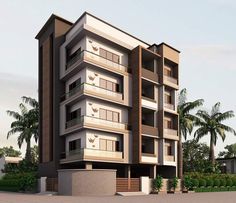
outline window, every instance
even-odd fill
[[[119,92],[119,84],[112,82],[108,80],[106,80],[102,78],[100,78],[100,87],[114,92]]]
[[[172,129],[173,128],[173,124],[171,119],[169,118],[165,118],[164,121],[164,127],[167,129]]]
[[[115,122],[119,122],[119,113],[115,112],[113,112],[113,121]]]
[[[107,111],[107,120],[112,121],[113,121],[113,112],[108,110]]]
[[[119,122],[119,113],[117,112],[112,111],[100,108],[99,111],[99,115],[100,113],[99,117],[102,119],[111,121],[115,122]]]
[[[77,139],[77,140],[70,141],[69,144],[69,151],[73,151],[79,149],[81,149],[81,139]]]
[[[165,92],[165,103],[170,104],[172,104],[171,95],[171,93],[169,92]]]
[[[77,49],[77,50],[72,53],[70,52],[72,52],[70,48],[68,49],[67,49],[66,53],[66,57],[67,63],[72,60],[79,56],[80,56],[81,51],[81,47]]]
[[[100,150],[102,150],[106,151],[107,147],[106,146],[106,140],[104,139],[100,139]]]
[[[74,111],[70,112],[70,119],[68,120],[73,120],[74,119],[82,117],[81,116],[81,109],[80,108]]]
[[[173,155],[172,150],[172,146],[170,142],[166,142],[165,145],[165,155],[169,156]]]
[[[119,151],[119,141],[110,140],[106,139],[100,139],[99,142],[100,148],[99,146],[100,150],[107,151]]]
[[[116,63],[119,63],[120,59],[119,61],[119,56],[102,48],[100,48],[99,51],[99,55],[102,56],[102,57],[107,59]]]
[[[164,69],[164,75],[171,77],[173,76],[173,72],[171,67],[167,67],[167,65]]]
[[[69,92],[73,90],[74,88],[78,88],[81,84],[81,78],[79,78],[79,79],[75,81],[69,85]]]

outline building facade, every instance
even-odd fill
[[[57,169],[117,169],[117,177],[133,177],[148,176],[152,178],[159,174],[165,177],[173,177],[177,175],[177,148],[179,139],[178,118],[176,103],[176,92],[179,86],[179,51],[164,43],[151,45],[86,12],[74,23],[70,22],[57,16],[52,15],[35,38],[39,41],[39,92],[40,114],[40,137],[39,141],[40,155],[40,163],[39,170],[40,176],[57,177]]]

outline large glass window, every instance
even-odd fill
[[[101,78],[100,79],[100,87],[111,91],[118,92],[119,92],[119,84],[115,83],[105,79]]]
[[[172,104],[171,95],[171,93],[166,91],[165,94],[165,103],[170,104]]]
[[[67,54],[66,59],[67,57],[67,63],[70,61],[74,60],[75,58],[80,56],[81,51],[81,47],[79,48],[75,51],[73,53],[71,49],[67,49],[66,56]]]
[[[111,121],[115,122],[119,122],[119,113],[114,111],[108,110],[101,108],[99,110],[99,117],[102,119]]]
[[[100,48],[99,51],[100,56],[102,56],[102,57],[107,59],[116,63],[119,63],[120,62],[119,57],[118,55],[106,50],[102,48]]]
[[[164,121],[164,127],[167,129],[172,129],[173,127],[173,123],[171,119],[172,118],[165,118]]]
[[[69,151],[73,151],[76,150],[81,149],[81,139],[77,139],[77,140],[70,141],[69,144]]]
[[[100,150],[107,151],[119,151],[119,141],[105,139],[101,139],[99,140]]]

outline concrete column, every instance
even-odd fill
[[[158,65],[156,64],[158,64],[156,59],[154,59],[154,73],[158,73]]]
[[[85,165],[85,169],[90,170],[92,170],[92,163],[90,162],[86,162]]]
[[[150,194],[151,190],[150,180],[149,177],[140,177],[141,187],[141,192],[142,192],[146,194]]]
[[[38,179],[38,187],[39,193],[47,192],[46,191],[46,181],[47,177],[40,177],[42,178]]]
[[[158,156],[159,162],[162,166],[164,163],[164,158],[165,150],[164,152],[165,148],[165,140],[163,139],[159,139],[158,145],[159,143],[158,147],[159,145],[158,153],[159,151]]]
[[[128,164],[125,168],[125,177],[127,178],[131,178],[131,166],[129,165]]]
[[[156,165],[152,166],[150,166],[150,178],[154,178],[155,180],[156,176]]]

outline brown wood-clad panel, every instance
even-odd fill
[[[50,50],[51,50],[50,45],[50,36],[43,44],[42,49],[42,53],[42,82],[42,162],[46,162],[50,161],[50,151],[51,140],[50,136],[52,136],[51,131],[52,126],[51,125],[51,93],[52,95],[51,88],[51,69]]]
[[[142,68],[142,77],[146,78],[155,82],[159,82],[158,79],[158,75],[155,73],[146,69]]]
[[[132,127],[132,133],[133,143],[132,147],[133,157],[133,163],[139,163],[141,158],[141,73],[141,47],[139,46],[132,50],[130,57],[130,64],[132,71],[132,115],[131,119]]]
[[[117,178],[116,181],[116,191],[119,192],[136,192],[140,191],[140,179],[138,178],[129,178],[131,179],[125,178]]]

